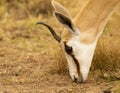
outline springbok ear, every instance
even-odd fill
[[[60,4],[54,0],[52,0],[52,3],[51,1],[53,8],[54,6],[55,11],[65,15],[66,16],[70,18],[72,18],[70,14],[66,8],[65,8]]]
[[[56,12],[55,11],[55,15],[59,22],[69,29],[70,33],[74,33],[75,32],[75,28],[71,20],[71,19],[60,13]]]

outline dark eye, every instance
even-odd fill
[[[72,47],[67,46],[66,48],[65,46],[65,51],[69,54],[73,53],[72,52]]]
[[[73,51],[72,47],[68,46],[65,42],[65,51],[70,55],[71,55]]]

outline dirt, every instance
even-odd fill
[[[0,93],[113,93],[111,92],[103,92],[106,90],[112,91],[120,85],[117,84],[120,84],[119,80],[110,81],[106,80],[103,79],[95,75],[98,72],[90,72],[88,79],[85,83],[74,83],[70,78],[67,65],[65,67],[61,67],[65,70],[61,71],[60,67],[59,69],[59,64],[55,62],[57,60],[54,60],[55,56],[49,56],[49,50],[47,53],[47,50],[39,53],[40,52],[29,51],[19,47],[16,47],[13,43],[12,45],[9,43],[2,41],[1,40],[0,57]],[[120,92],[115,92],[118,93]]]
[[[58,30],[58,26],[57,22],[53,22],[54,18],[50,16],[49,18],[49,15],[44,17],[45,16],[40,14],[37,18],[31,15],[30,15],[29,19],[27,15],[22,15],[23,11],[19,14],[18,11],[14,12],[18,14],[23,16],[21,16],[15,17],[14,13],[9,15],[9,13],[5,13],[5,15],[1,17],[0,22],[0,93],[120,93],[120,70],[119,68],[111,71],[112,70],[106,71],[102,71],[101,69],[95,70],[92,67],[87,80],[87,81],[83,83],[74,83],[71,79],[69,75],[68,67],[65,59],[63,53],[61,54],[57,51],[60,47],[57,42],[53,40],[53,38],[48,31],[44,31],[48,29],[46,29],[39,26],[39,27],[35,26],[35,24],[39,19],[46,21],[52,25],[54,26],[54,28]],[[117,14],[112,15],[116,17],[116,19],[111,19],[108,25],[109,25],[106,32],[112,30],[117,30],[120,31],[119,26],[120,22],[118,21],[120,18],[120,11],[117,11]],[[119,33],[116,31],[114,34],[112,31],[112,35],[116,37],[119,37]],[[77,11],[74,9],[70,11]],[[119,45],[119,41],[117,42],[116,40],[116,44],[118,43]],[[58,33],[61,29],[60,26]],[[66,4],[67,6],[67,1]],[[74,12],[73,13],[74,16]]]

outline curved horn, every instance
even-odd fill
[[[47,27],[55,39],[59,42],[61,41],[61,39],[55,32],[51,26],[50,27],[47,23],[41,22],[37,22],[39,23],[36,23],[36,25],[39,24],[41,24]]]

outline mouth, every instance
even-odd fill
[[[74,74],[74,78],[73,82],[78,83],[83,83],[84,82],[82,77],[76,78]]]

